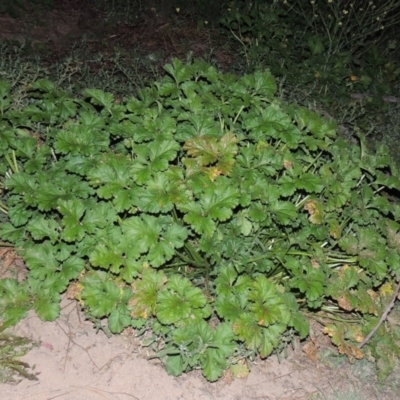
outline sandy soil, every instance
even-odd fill
[[[397,378],[389,378],[383,387],[379,387],[371,371],[371,364],[352,365],[342,360],[333,362],[323,355],[322,350],[332,348],[329,339],[321,333],[321,327],[316,323],[311,324],[310,338],[304,343],[298,343],[287,359],[279,363],[276,355],[264,360],[258,360],[252,364],[250,374],[242,379],[235,379],[227,372],[217,383],[209,383],[198,370],[176,378],[168,375],[158,359],[149,360],[148,349],[143,347],[132,329],[109,338],[101,331],[97,332],[92,322],[86,320],[77,302],[65,297],[61,304],[62,312],[55,322],[42,322],[33,311],[10,331],[14,334],[29,338],[37,344],[22,360],[31,366],[30,372],[36,375],[37,380],[21,380],[16,384],[0,384],[0,400],[156,400],[160,399],[171,400],[248,400],[252,399],[279,400],[400,400],[400,384]],[[3,248],[0,252],[0,278],[15,277],[21,281],[25,279],[27,272],[26,266],[13,249]]]
[[[78,308],[76,302],[64,300],[62,304],[63,309],[60,318],[54,322],[43,322],[33,312],[14,328],[14,333],[30,338],[38,342],[38,346],[31,350],[23,359],[33,367],[33,372],[37,375],[38,381],[21,380],[18,384],[0,384],[0,399],[5,400],[106,400],[126,400],[131,399],[150,400],[163,399],[167,400],[190,399],[214,400],[219,399],[232,400],[261,399],[272,400],[327,399],[329,393],[346,388],[352,392],[362,394],[362,399],[396,399],[400,398],[395,392],[383,393],[354,376],[350,376],[348,368],[331,369],[318,362],[313,362],[297,351],[281,363],[274,357],[254,363],[250,374],[244,379],[234,379],[227,373],[218,383],[208,383],[198,370],[177,378],[167,375],[159,361],[147,359],[146,353],[132,333],[108,338],[100,330],[97,334],[91,322],[85,320]]]

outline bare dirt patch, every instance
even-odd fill
[[[275,400],[373,400],[396,400],[400,398],[400,387],[395,373],[381,386],[377,384],[372,364],[363,360],[351,365],[343,358],[327,356],[327,352],[336,353],[329,340],[323,333],[321,325],[311,320],[310,338],[304,343],[296,342],[294,350],[290,350],[287,358],[280,360],[274,355],[265,360],[258,359],[249,365],[251,372],[238,379],[228,370],[217,383],[210,383],[202,376],[201,371],[194,371],[179,377],[169,376],[158,359],[148,359],[153,356],[137,337],[134,329],[126,329],[123,334],[108,337],[91,322],[86,319],[77,301],[69,300],[65,295],[61,305],[62,310],[59,318],[53,322],[45,322],[39,319],[33,311],[9,332],[15,335],[30,339],[35,345],[29,353],[19,360],[29,366],[27,372],[34,376],[35,380],[23,379],[16,374],[16,383],[0,384],[1,400],[93,400],[101,399],[114,400],[136,399],[145,400],[161,399],[248,400],[256,399]],[[0,279],[15,277],[20,281],[24,280],[28,272],[22,260],[12,248],[0,247]]]
[[[84,0],[67,0],[59,3],[51,10],[35,5],[22,10],[18,19],[6,14],[0,15],[0,40],[27,46],[32,50],[40,53],[43,60],[52,63],[69,54],[70,48],[83,39],[89,54],[101,53],[104,57],[103,61],[118,52],[133,58],[139,55],[154,57],[153,61],[163,64],[172,57],[186,58],[189,54],[193,57],[214,57],[222,66],[227,68],[232,64],[235,53],[227,43],[226,38],[221,36],[218,30],[200,26],[190,13],[174,14],[164,12],[156,7],[145,7],[133,11],[134,16],[130,22],[124,21],[116,21],[114,15],[94,8],[92,2]]]
[[[93,400],[97,399],[120,400],[133,399],[148,400],[163,399],[167,400],[188,399],[220,399],[233,400],[244,399],[289,400],[326,399],[329,394],[340,390],[359,394],[357,398],[387,400],[400,398],[397,391],[380,391],[370,383],[355,376],[350,365],[345,364],[337,369],[330,368],[318,361],[313,361],[304,356],[300,348],[279,364],[277,357],[273,356],[263,361],[259,360],[252,365],[251,373],[245,379],[234,379],[228,372],[218,383],[208,383],[198,370],[177,378],[168,375],[158,360],[147,360],[148,354],[131,332],[109,338],[102,332],[96,333],[92,323],[85,320],[75,301],[63,300],[61,317],[54,322],[43,322],[33,312],[14,328],[14,333],[30,338],[38,344],[22,359],[32,367],[31,371],[39,379],[35,381],[23,380],[16,384],[0,384],[1,398],[5,400],[29,399],[36,400]]]
[[[36,346],[20,360],[30,366],[28,372],[35,376],[35,380],[17,378],[14,384],[0,384],[1,400],[96,400],[100,399],[115,400],[137,399],[142,400],[189,400],[193,399],[216,400],[251,400],[255,399],[276,400],[325,400],[330,399],[357,400],[361,399],[394,400],[400,398],[400,388],[390,381],[383,387],[379,387],[371,370],[372,364],[351,365],[343,359],[339,360],[322,356],[329,350],[334,350],[328,338],[322,334],[320,325],[312,321],[310,337],[305,343],[296,343],[294,350],[290,350],[287,358],[279,360],[275,355],[265,360],[256,360],[249,365],[252,371],[241,379],[234,378],[229,370],[217,383],[210,383],[202,376],[201,371],[194,371],[179,377],[169,376],[158,359],[148,359],[152,355],[147,348],[142,346],[133,329],[127,329],[120,335],[108,337],[91,322],[86,319],[77,301],[70,301],[65,295],[61,305],[61,315],[55,322],[45,322],[39,319],[33,311],[10,331],[17,336],[29,338]],[[2,248],[0,255],[0,278],[16,277],[20,280],[25,279],[27,271],[23,262],[11,248]],[[348,395],[339,398],[339,393]]]
[[[31,339],[39,344],[22,359],[34,368],[30,371],[37,375],[38,381],[25,380],[16,385],[0,385],[3,400],[31,399],[40,400],[61,399],[65,400],[90,399],[172,399],[225,399],[229,400],[246,399],[308,399],[311,394],[326,393],[345,384],[358,391],[362,388],[356,382],[349,378],[343,370],[333,371],[319,363],[301,359],[295,354],[280,364],[275,356],[255,363],[249,376],[244,379],[232,379],[228,373],[221,381],[211,384],[204,379],[199,372],[193,372],[178,378],[168,376],[159,362],[146,360],[146,349],[142,348],[132,335],[120,335],[109,338],[100,331],[97,335],[92,324],[84,319],[75,302],[64,300],[62,314],[56,322],[42,322],[33,312],[14,329],[14,333]]]

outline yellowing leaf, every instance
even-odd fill
[[[247,378],[250,372],[246,360],[241,359],[237,364],[232,365],[230,369],[234,377],[238,379],[242,379]]]
[[[293,162],[292,162],[288,160],[284,160],[283,163],[285,169],[292,169],[293,167]]]
[[[355,346],[344,343],[344,344],[338,347],[339,351],[340,354],[344,354],[347,355],[350,361],[353,361],[354,358],[359,360],[364,358],[364,354],[362,350]]]
[[[186,141],[183,147],[187,152],[191,156],[196,159],[199,166],[208,165],[213,163],[217,161],[219,152],[218,143],[216,137],[206,136],[199,136],[190,139]]]
[[[317,269],[320,268],[320,265],[313,257],[310,261],[313,268]]]
[[[78,300],[83,306],[82,302],[83,303],[81,299],[81,293],[84,287],[83,286],[80,282],[79,282],[73,281],[75,282],[71,282],[66,291],[66,295],[68,299],[73,300]]]
[[[183,147],[193,159],[185,159],[184,164],[189,168],[191,175],[197,165],[197,172],[203,171],[213,180],[220,175],[229,175],[231,172],[235,162],[234,157],[237,153],[237,139],[233,133],[229,131],[219,140],[212,136],[197,136],[186,141]],[[210,166],[210,168],[203,169],[204,166]]]
[[[217,177],[221,175],[221,170],[217,167],[215,167],[205,168],[206,174],[210,179],[212,181],[214,181]]]
[[[367,290],[368,295],[376,302],[379,301],[379,294],[373,290],[372,289],[368,289],[370,290]]]
[[[381,287],[379,290],[381,296],[384,297],[388,296],[392,296],[394,292],[392,283],[388,282],[381,286]]]
[[[339,276],[342,277],[345,273],[346,271],[350,270],[351,267],[347,264],[344,264],[339,270]]]
[[[237,137],[230,131],[228,131],[220,140],[220,147],[221,153],[225,153],[228,152],[232,155],[235,155],[237,152],[237,148],[236,144],[238,141]]]
[[[333,336],[335,333],[336,332],[333,325],[329,325],[324,327],[323,332],[324,333],[330,336],[330,337],[334,337]]]
[[[361,327],[360,325],[349,325],[347,329],[347,332],[346,337],[349,339],[356,341],[357,343],[361,343],[365,338],[366,337],[362,334]]]
[[[312,223],[316,224],[320,224],[323,222],[322,217],[322,207],[320,203],[316,200],[309,200],[305,202],[304,209],[309,212],[309,221]]]
[[[131,285],[134,294],[128,303],[128,310],[130,311],[130,315],[134,318],[142,318],[146,319],[153,315],[154,315],[156,306],[157,294],[166,282],[166,276],[161,272],[147,267],[143,272],[141,280],[134,281]]]
[[[338,326],[332,324],[325,327],[323,331],[324,333],[329,335],[332,339],[333,344],[335,344],[338,348],[339,353],[348,356],[350,363],[355,359],[363,359],[364,355],[363,351],[356,346],[352,345],[349,341],[345,340],[345,334],[348,333],[346,328],[342,326]]]
[[[349,300],[346,296],[347,295],[340,296],[337,300],[340,307],[347,311],[352,311],[353,309],[353,308]]]

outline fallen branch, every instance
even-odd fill
[[[357,347],[360,349],[369,341],[379,328],[382,323],[387,319],[387,317],[394,306],[398,295],[400,290],[400,281],[399,281],[392,299],[391,301],[385,310],[376,326]]]

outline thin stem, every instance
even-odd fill
[[[237,120],[239,117],[244,108],[244,106],[241,106],[241,107],[236,116],[235,117],[234,121],[233,122],[233,126],[237,121]]]
[[[308,171],[316,162],[321,156],[322,156],[323,152],[322,150],[314,159],[305,170],[304,172],[308,172]]]
[[[19,172],[18,165],[16,159],[15,152],[13,149],[12,154],[12,160],[8,154],[5,155],[5,157],[10,167],[14,173],[18,173]]]
[[[198,268],[204,268],[204,264],[202,259],[201,258],[199,263],[199,261],[195,259],[195,257],[192,253],[189,246],[188,248],[185,244],[184,248],[185,248],[186,255],[183,254],[177,251],[176,252],[177,256],[184,262],[189,265],[192,265]]]
[[[0,203],[0,211],[4,213],[4,214],[8,214],[8,207],[6,205],[1,202]]]
[[[328,256],[326,260],[329,262],[340,263],[344,263],[348,264],[351,263],[355,263],[359,260],[358,259],[354,257],[352,258],[342,259],[344,258],[336,258]]]
[[[332,311],[324,310],[325,313],[330,313],[327,315],[328,314],[321,315],[304,312],[304,316],[305,315],[319,322],[323,325],[325,325],[326,323],[327,322],[323,320],[326,319],[334,321],[348,324],[359,323],[363,320],[359,318],[355,319],[346,319],[338,317],[335,315],[328,315],[333,313]]]
[[[373,335],[374,335],[381,325],[387,318],[390,312],[394,306],[400,291],[400,280],[397,285],[396,289],[391,301],[385,310],[377,324],[361,343],[358,346],[358,348],[362,348],[363,346],[369,342]]]
[[[249,60],[245,43],[243,42],[241,38],[236,35],[232,29],[230,29],[231,32],[234,37],[240,42],[243,47],[246,60],[247,66],[251,65]]]
[[[0,242],[0,247],[13,248],[14,248],[14,245],[8,244],[10,243]]]

